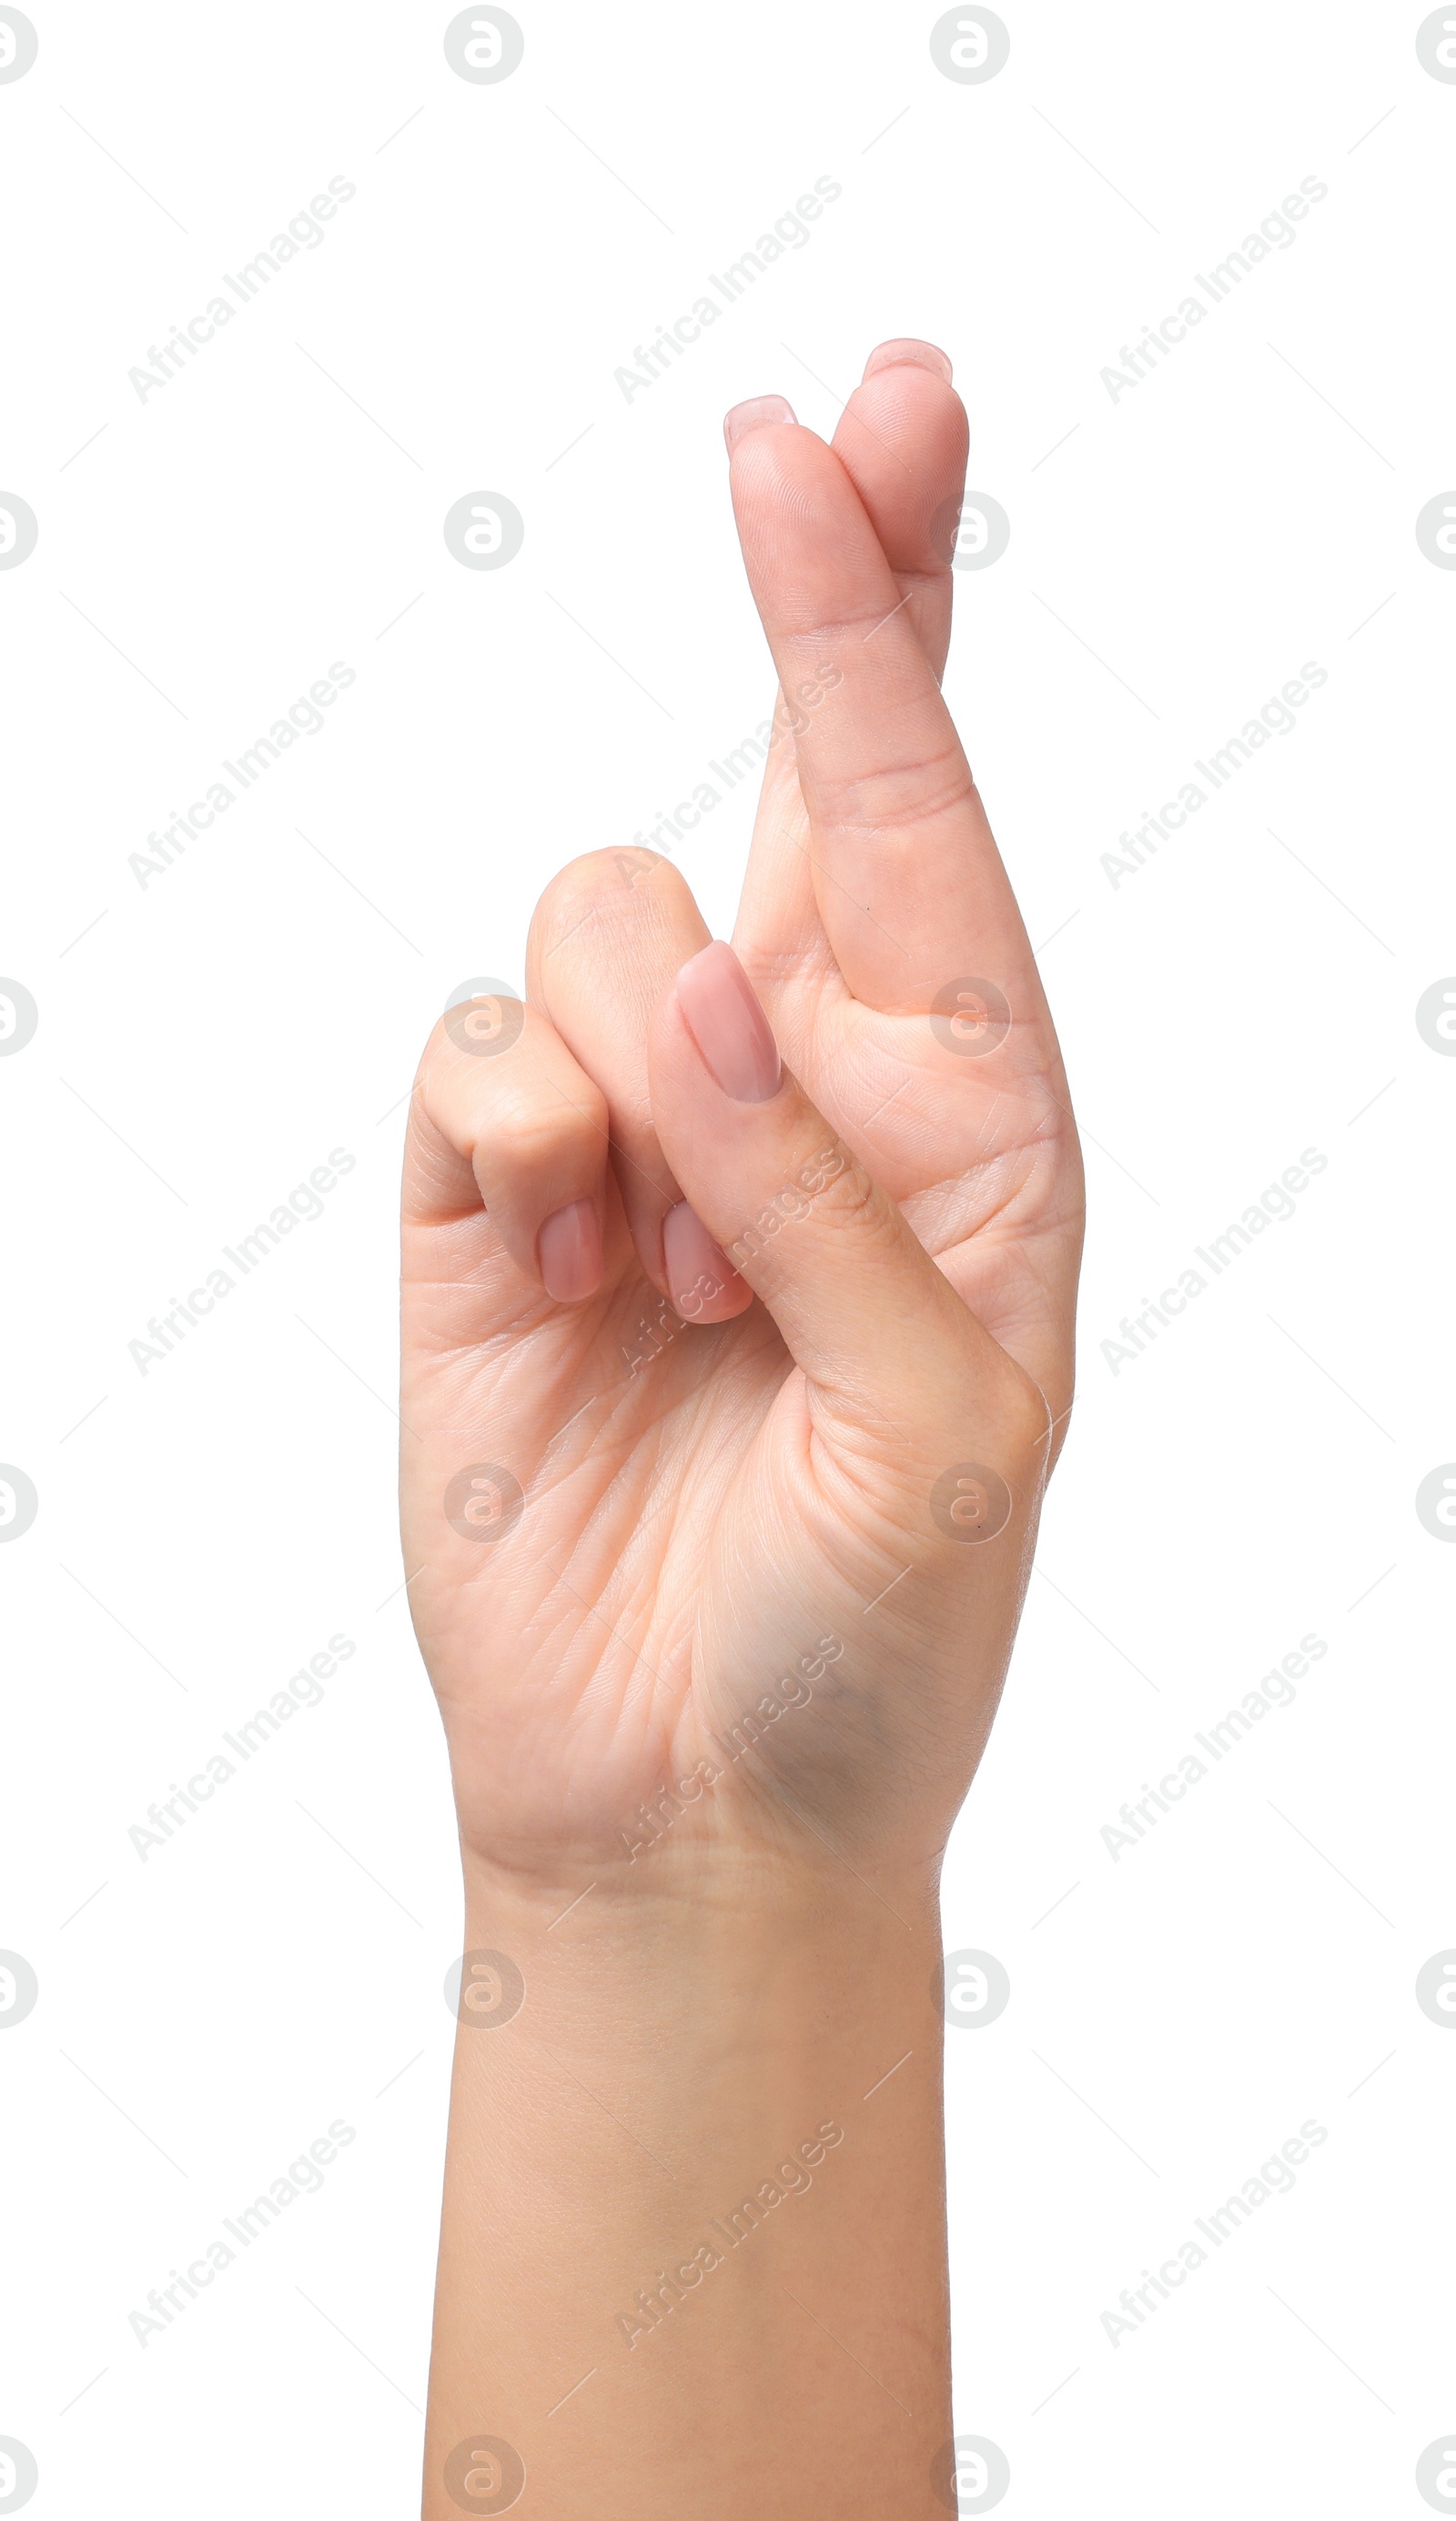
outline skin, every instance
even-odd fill
[[[781,688],[733,951],[711,940],[679,871],[645,849],[589,852],[546,888],[529,934],[526,1005],[457,1010],[426,1046],[413,1101],[404,1176],[403,1536],[416,1628],[446,1727],[465,1864],[466,1949],[506,1955],[457,2039],[424,2491],[428,2521],[465,2510],[595,2515],[796,2516],[833,2506],[918,2519],[947,2510],[950,2424],[939,2054],[937,1867],[995,1714],[1029,1567],[1041,1493],[1069,1411],[1083,1180],[1061,1058],[1023,924],[941,692],[967,428],[943,353],[902,342],[876,351],[828,446],[770,395],[728,416],[733,511]]]

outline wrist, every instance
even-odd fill
[[[658,1994],[667,2002],[684,1990],[712,1990],[715,2012],[740,2006],[764,2019],[779,1992],[794,2002],[806,1982],[852,1972],[856,1984],[925,1975],[927,2003],[939,1958],[938,1877],[931,1865],[875,1866],[857,1850],[853,1864],[816,1841],[788,1853],[755,1840],[690,1845],[685,1837],[678,1845],[664,1840],[637,1858],[594,1866],[569,1859],[523,1873],[467,1851],[464,1857],[465,1949],[499,1951],[523,1979],[522,2010],[529,1998],[558,2020],[610,2037],[618,2000],[638,2011]]]
[[[479,1962],[483,2007],[461,2006],[439,2286],[449,2314],[437,2339],[428,2468],[432,2478],[472,2424],[514,2447],[553,2509],[591,2508],[650,2521],[691,2509],[713,2521],[751,2508],[776,2521],[806,2509],[802,2444],[786,2455],[769,2416],[791,2367],[820,2411],[828,2452],[810,2457],[814,2487],[920,2521],[938,2509],[930,2477],[950,2434],[941,2107],[940,1937],[933,1878],[855,1871],[822,1848],[806,1858],[740,1849],[693,1866],[628,1867],[552,1885],[467,1861],[467,1963]],[[660,2447],[651,2480],[613,2449],[631,2411]],[[448,2521],[447,2496],[426,2506]]]

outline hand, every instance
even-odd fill
[[[1024,1585],[1042,1488],[1071,1401],[1073,1299],[1083,1213],[1080,1163],[1058,1048],[1022,921],[941,692],[967,425],[941,353],[893,342],[876,351],[828,446],[772,396],[729,415],[732,494],[747,570],[780,680],[764,787],[733,948],[712,943],[681,874],[652,852],[603,849],[574,860],[545,891],[529,934],[526,1005],[455,1011],[426,1047],[411,1113],[404,1189],[403,1529],[416,1630],[444,1717],[467,1858],[514,1882],[573,1886],[610,1864],[661,1881],[751,1848],[831,1847],[856,1867],[932,1875],[993,1718]]]
[[[1042,1486],[1069,1402],[1081,1174],[1059,1057],[1024,930],[940,692],[966,425],[940,353],[900,343],[879,350],[828,447],[771,398],[728,420],[738,529],[781,684],[736,945],[713,944],[676,868],[644,850],[581,857],[547,888],[529,938],[526,999],[452,1013],[427,1048],[412,1113],[405,1181],[404,1536],[416,1627],[446,1724],[465,1855],[466,1945],[496,2006],[460,2014],[447,2154],[426,2464],[428,2521],[448,2521],[466,2493],[529,2494],[542,2515],[783,2521],[841,2507],[930,2521],[953,2498],[940,2055],[938,1856],[988,1731],[1023,1594]]]

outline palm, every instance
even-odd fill
[[[857,1394],[857,1421],[799,1365],[765,1306],[685,1325],[663,1295],[661,1213],[689,1183],[692,1133],[668,1124],[670,1089],[651,1094],[644,1010],[706,938],[673,869],[605,853],[576,863],[548,893],[531,933],[528,1030],[509,1053],[518,1097],[527,1077],[573,1106],[576,1075],[600,1087],[613,1153],[604,1195],[604,1277],[587,1301],[554,1305],[511,1254],[468,1118],[413,1148],[405,1222],[404,1529],[416,1627],[445,1714],[466,1837],[506,1861],[650,1845],[633,1812],[705,1760],[718,1771],[713,1824],[831,1824],[860,1834],[902,1801],[908,1753],[886,1753],[874,1700],[911,1657],[956,1773],[974,1759],[989,1717],[1017,1587],[1015,1566],[977,1574],[992,1609],[983,1656],[950,1644],[944,1593],[917,1582],[922,1540],[905,1537],[895,1464],[921,1432],[901,1426],[898,1395]],[[1070,1395],[1069,1306],[1080,1220],[1080,1176],[1060,1062],[1026,943],[966,776],[923,812],[882,811],[898,771],[824,835],[822,767],[802,785],[793,747],[773,751],[735,942],[794,1076],[843,1146],[887,1193],[967,1309],[968,1336],[990,1332],[1042,1473]],[[924,654],[938,673],[949,616],[945,569],[905,550],[958,484],[957,432],[941,406],[926,416],[924,372],[899,370],[903,409],[876,408],[872,441],[914,477],[914,502],[893,480],[877,499],[875,455],[836,448],[876,527]],[[505,1466],[525,1499],[506,1547],[459,1545],[440,1501],[465,1467]],[[1017,1014],[1008,1035],[957,1036],[925,1017],[946,984],[994,973]],[[802,1673],[820,1708],[813,1724],[773,1719],[742,1759],[736,1727],[768,1687]],[[458,1104],[505,1077],[504,1061],[455,1061]],[[974,864],[946,870],[944,826],[973,826]],[[887,869],[863,852],[889,825],[899,856]],[[905,850],[919,850],[925,874],[905,888]]]

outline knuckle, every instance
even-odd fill
[[[816,802],[823,823],[848,837],[871,835],[908,824],[922,825],[962,813],[976,794],[973,776],[958,741],[937,750],[848,776],[816,776]]]
[[[638,844],[627,848],[604,848],[581,853],[557,872],[542,893],[531,922],[529,948],[540,969],[549,977],[552,957],[588,923],[634,921],[647,906],[692,900],[685,879],[666,857]]]
[[[447,1077],[460,1057],[446,1032],[444,1018],[440,1017],[432,1027],[421,1049],[412,1089],[412,1105],[415,1112],[430,1111],[444,1100]]]
[[[887,1251],[898,1246],[903,1234],[902,1221],[887,1196],[859,1161],[846,1150],[839,1149],[845,1161],[813,1194],[813,1207],[822,1222],[832,1228],[846,1229],[862,1240],[867,1237],[883,1243]]]
[[[523,1033],[497,1056],[474,1057],[451,1036],[443,1019],[432,1030],[421,1058],[411,1097],[410,1130],[435,1131],[496,1175],[559,1168],[578,1150],[605,1149],[609,1123],[607,1100],[594,1080],[581,1073],[566,1082],[558,1078],[552,1041],[535,1013],[528,1009]]]
[[[443,1054],[449,1047],[444,1016],[440,1015],[432,1024],[423,1042],[418,1060],[416,1079],[417,1086],[424,1083],[442,1064]]]
[[[833,616],[818,616],[805,624],[786,624],[776,632],[780,644],[791,653],[817,651],[825,645],[863,641],[886,618],[884,606],[872,606]]]
[[[599,1115],[579,1103],[569,1104],[548,1094],[532,1095],[509,1093],[496,1097],[481,1117],[477,1142],[478,1152],[489,1158],[492,1169],[526,1173],[557,1166],[565,1154],[605,1133],[605,1110]]]
[[[602,847],[578,854],[560,867],[542,890],[534,916],[549,933],[555,933],[565,918],[577,914],[583,906],[589,906],[609,884],[620,881],[614,865],[614,851]]]

